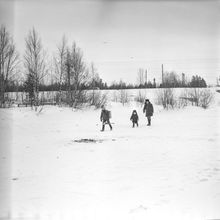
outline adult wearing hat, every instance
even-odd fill
[[[147,118],[148,122],[147,126],[150,126],[151,124],[151,117],[153,116],[154,110],[152,103],[148,100],[150,99],[146,99],[145,102],[143,110],[143,113],[145,113],[145,115]]]

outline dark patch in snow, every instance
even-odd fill
[[[18,178],[12,178],[13,182],[14,181],[18,180]]]
[[[204,182],[209,180],[206,178],[202,178],[204,179],[200,179],[200,182]]]
[[[212,138],[211,138],[207,140],[210,142],[214,142],[216,140]]]
[[[220,169],[218,168],[213,168],[213,170],[217,172],[220,171]]]
[[[85,138],[81,139],[73,140],[73,142],[80,143],[101,143],[104,141],[101,139],[90,139]]]
[[[78,143],[101,143],[105,141],[116,141],[116,139],[115,138],[109,139],[100,139],[86,138],[83,138],[79,139],[75,139],[70,142]],[[72,143],[68,143],[70,144]]]

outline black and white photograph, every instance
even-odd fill
[[[220,220],[220,0],[22,0],[0,0],[0,220]]]

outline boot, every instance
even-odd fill
[[[103,123],[102,128],[101,132],[102,131],[104,131],[105,125]]]
[[[151,124],[151,120],[152,119],[148,118],[148,122],[147,126],[150,126]]]

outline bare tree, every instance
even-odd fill
[[[38,34],[34,28],[29,32],[29,33],[26,39],[25,38],[26,48],[24,58],[24,65],[26,69],[27,73],[27,78],[31,79],[31,84],[33,88],[33,101],[35,106],[35,110],[37,110],[37,106],[39,105],[39,86],[41,81],[42,81],[46,74],[45,55],[42,45],[41,40]]]
[[[68,90],[68,99],[70,106],[76,107],[78,103],[82,102],[84,92],[82,88],[84,84],[88,81],[88,71],[86,67],[85,63],[83,59],[83,55],[81,49],[77,47],[75,42],[74,42],[71,48],[67,50],[66,67],[66,71]]]
[[[98,75],[95,68],[94,63],[91,63],[90,71],[92,83],[92,97],[91,104],[94,105],[95,101],[95,84],[96,80],[98,77]]]
[[[67,41],[65,36],[64,35],[60,44],[57,49],[58,49],[57,55],[54,59],[55,67],[55,71],[58,82],[59,88],[59,104],[61,103],[62,87],[63,84],[65,79],[65,64],[67,52]]]
[[[67,48],[67,51],[65,65],[65,71],[66,69],[65,74],[66,72],[65,77],[65,79],[67,87],[66,86],[67,90],[66,92],[67,94],[67,102],[71,107],[71,79],[70,81],[71,77],[71,56],[69,48]]]
[[[5,26],[1,26],[0,29],[0,107],[3,107],[5,102],[5,94],[7,86],[9,82],[15,75],[17,71],[16,66],[17,68],[18,62],[18,54],[15,48],[15,46],[11,37]]]

